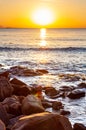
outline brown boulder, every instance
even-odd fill
[[[3,101],[6,97],[10,97],[12,95],[13,89],[9,81],[7,81],[9,80],[4,77],[0,77],[0,101]]]
[[[70,111],[64,110],[60,110],[60,114],[63,115],[69,115],[70,113]]]
[[[73,130],[86,130],[86,126],[82,125],[84,124],[79,123],[75,123],[74,126]]]
[[[44,112],[45,113],[34,114],[30,116],[27,116],[20,118],[18,122],[13,126],[11,130],[18,130],[16,129],[23,130],[72,130],[72,129],[71,125],[69,121],[66,117],[52,113]]]
[[[10,83],[11,83],[13,88],[14,88],[13,94],[20,96],[26,96],[31,93],[31,88],[28,86],[23,82],[15,78],[11,80]]]
[[[61,102],[55,101],[54,103],[53,101],[52,108],[55,110],[59,110],[63,108],[63,104]]]
[[[5,124],[0,120],[0,130],[6,130]]]
[[[5,99],[2,103],[4,107],[7,111],[9,113],[15,115],[20,115],[21,113],[21,105],[19,101],[19,98],[17,96],[13,95],[12,97],[9,97]]]
[[[9,121],[7,112],[6,111],[1,103],[0,104],[0,118],[5,124],[6,125],[7,125]]]
[[[59,92],[59,91],[52,87],[46,87],[45,90],[45,94],[51,98],[52,98],[60,93]]]
[[[75,89],[77,90],[74,90],[68,94],[68,97],[72,99],[77,99],[85,96],[85,92],[79,89]]]
[[[26,115],[32,114],[35,113],[44,112],[44,109],[40,100],[40,99],[32,95],[28,95],[27,98],[26,96],[22,102],[22,113]]]

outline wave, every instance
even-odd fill
[[[28,48],[14,47],[0,47],[0,51],[86,51],[86,48],[84,47],[73,47],[59,48]]]

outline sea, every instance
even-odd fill
[[[48,29],[43,28],[39,29],[0,29],[0,62],[1,66],[0,71],[4,69],[8,69],[13,66],[22,66],[27,67],[30,69],[45,69],[49,71],[49,74],[39,76],[31,77],[16,77],[23,81],[29,85],[31,84],[35,84],[47,86],[52,86],[56,88],[57,90],[62,86],[73,86],[77,87],[78,84],[82,82],[86,82],[86,29]],[[63,99],[59,98],[53,100],[58,100],[63,102],[64,106],[65,109],[70,111],[72,113],[71,114],[67,116],[71,122],[73,124],[78,122],[79,123],[86,125],[86,97],[81,98],[76,100],[72,100],[68,98]],[[52,111],[51,109],[48,111]]]

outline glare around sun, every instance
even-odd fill
[[[43,8],[45,9],[40,9],[36,10],[33,14],[33,19],[34,23],[41,25],[47,25],[51,23],[52,23],[54,18],[53,19],[53,14],[51,10],[47,9]]]

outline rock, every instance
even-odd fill
[[[58,92],[55,88],[51,87],[46,87],[45,90],[45,94],[51,98],[52,98],[57,95],[59,94],[59,90]]]
[[[74,126],[73,130],[86,130],[86,126],[82,125],[84,124],[79,123],[75,123]]]
[[[69,115],[70,113],[70,111],[64,110],[60,110],[60,114],[63,115]]]
[[[49,72],[47,70],[43,69],[37,69],[36,72],[40,75],[47,74]]]
[[[79,76],[81,75],[69,74],[59,74],[59,78],[65,80],[67,82],[72,82],[79,81],[81,77]]]
[[[26,68],[27,67],[18,66],[14,66],[10,68],[9,71],[11,74],[19,76],[35,76],[42,75],[48,73],[48,71],[44,69],[39,69],[35,70]]]
[[[11,114],[16,115],[16,116],[21,114],[21,103],[19,102],[19,98],[17,96],[13,95],[12,97],[9,97],[5,99],[2,103],[4,107],[7,111],[7,112]]]
[[[3,72],[0,72],[0,77],[4,77],[8,79],[9,79],[9,72],[7,71]]]
[[[35,76],[36,74],[34,71],[34,70],[26,68],[27,67],[18,66],[14,66],[10,68],[9,71],[11,74],[19,76]]]
[[[44,112],[44,108],[43,107],[40,99],[32,95],[28,95],[27,98],[26,96],[22,102],[22,113],[26,115],[33,114],[33,113],[37,113]]]
[[[64,91],[62,92],[66,91],[70,91],[74,90],[74,86],[61,86],[60,89],[60,91]]]
[[[42,104],[45,109],[48,108],[52,107],[52,103],[49,101],[44,99],[40,101],[42,102]]]
[[[7,127],[7,130],[11,130],[12,126],[16,123],[18,122],[16,121],[20,120],[18,119],[24,116],[22,115],[15,117],[10,119],[9,123]]]
[[[74,90],[68,94],[68,97],[72,99],[77,99],[85,96],[85,92],[79,89],[75,89],[77,90]]]
[[[34,114],[30,116],[27,116],[20,118],[18,122],[13,126],[11,130],[19,130],[17,129],[22,130],[72,130],[71,124],[70,123],[68,119],[69,118],[67,118],[63,116],[52,113],[44,112],[45,113]]]
[[[78,88],[86,88],[86,83],[80,83],[78,86]]]
[[[52,108],[55,110],[59,110],[63,108],[63,106],[61,102],[55,101],[54,101],[52,105]]]
[[[13,94],[20,96],[26,96],[31,93],[31,88],[28,86],[23,82],[15,78],[11,80],[10,83],[11,83],[13,88],[14,88]]]
[[[6,126],[8,124],[9,120],[8,115],[2,104],[0,102],[0,118],[5,124]]]
[[[0,130],[6,130],[5,124],[0,120]]]
[[[0,77],[0,101],[3,101],[6,97],[10,97],[12,95],[13,89],[9,81],[7,81],[9,80],[4,77]]]

